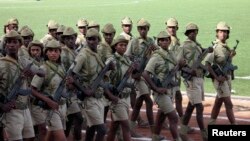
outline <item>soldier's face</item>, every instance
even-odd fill
[[[171,42],[171,39],[169,38],[160,38],[159,40],[158,38],[158,43],[161,48],[165,50],[167,50]]]
[[[175,26],[168,26],[167,28],[167,32],[172,36],[176,36],[177,27]]]
[[[8,29],[9,31],[13,30],[18,31],[18,25],[14,24],[10,24],[9,26],[8,24]]]
[[[228,37],[228,31],[224,30],[218,30],[217,33],[217,38],[222,41],[225,41]]]
[[[49,60],[53,62],[57,62],[60,56],[61,50],[57,48],[58,49],[55,49],[51,48],[47,50],[46,54]]]
[[[122,28],[125,33],[129,34],[130,33],[132,29],[132,25],[122,25]]]
[[[118,52],[121,56],[122,55],[126,52],[127,44],[126,42],[119,42],[121,43],[117,43],[115,47],[117,54]]]
[[[57,32],[56,35],[56,39],[59,40],[60,40],[61,36],[63,33],[64,32]]]
[[[31,36],[23,36],[24,42],[24,44],[27,48],[29,44],[33,39],[33,37]]]
[[[55,39],[56,37],[57,29],[49,29],[49,31],[50,35],[52,35]]]
[[[139,27],[137,28],[139,33],[141,37],[146,37],[149,29],[149,27],[145,26],[141,26],[143,27]]]
[[[188,34],[188,38],[192,40],[196,40],[196,38],[198,34],[198,30],[193,30]]]
[[[9,55],[13,55],[17,54],[18,50],[21,46],[21,44],[19,40],[15,39],[7,39],[6,42],[5,49],[7,54]]]
[[[86,35],[87,27],[85,26],[80,26],[82,27],[78,27],[80,33],[83,33],[81,34]]]
[[[86,40],[89,47],[93,49],[96,49],[98,44],[99,44],[99,40],[98,37],[87,37],[86,39],[88,40]]]
[[[103,36],[106,42],[110,44],[111,44],[115,35],[115,33],[103,33]]]
[[[72,49],[76,48],[75,47],[76,37],[75,35],[70,35],[72,36],[65,36],[64,38],[64,42],[66,46]]]
[[[30,54],[32,58],[40,58],[41,57],[41,53],[42,53],[41,47],[35,45],[31,47],[30,50]]]

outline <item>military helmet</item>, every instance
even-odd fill
[[[88,29],[91,28],[96,27],[100,27],[100,25],[94,21],[90,21],[88,25]]]
[[[13,24],[18,25],[19,23],[19,22],[17,18],[12,18],[8,19],[6,26],[7,25]]]
[[[178,21],[174,18],[169,18],[165,23],[167,26],[172,27],[178,27]]]
[[[49,20],[48,24],[47,25],[48,29],[58,29],[59,25],[56,21],[52,20]]]
[[[165,31],[161,31],[156,37],[157,39],[164,38],[169,38],[171,36]]]
[[[109,23],[105,25],[102,30],[102,33],[115,33],[116,31],[113,25],[114,24]]]
[[[19,40],[22,45],[23,43],[23,39],[19,33],[18,35],[18,32],[14,30],[12,30],[4,36],[4,40],[2,41],[6,42],[7,39],[15,39]]]
[[[133,24],[132,20],[128,17],[127,16],[125,17],[121,20],[121,24],[124,25],[132,25]]]
[[[115,45],[121,42],[125,42],[128,43],[128,40],[122,35],[120,35],[116,37],[112,43],[111,46],[112,47],[117,46]]]
[[[33,41],[29,43],[28,47],[29,49],[33,46],[38,46],[42,48],[43,49],[44,48],[43,43],[42,43],[38,40],[33,40]]]
[[[186,27],[186,31],[191,30],[199,30],[198,26],[196,24],[192,23],[188,23]]]
[[[99,39],[99,41],[101,41],[101,37],[98,31],[94,28],[89,28],[91,29],[88,29],[86,34],[86,38],[91,37],[98,37]]]
[[[137,27],[140,27],[145,26],[150,27],[150,23],[146,20],[143,18],[141,18],[137,23]]]
[[[49,48],[57,48],[61,49],[61,45],[60,45],[59,41],[58,41],[54,39],[50,40],[45,44],[45,50]]]
[[[66,27],[64,25],[60,25],[57,29],[57,33],[63,33]]]
[[[77,34],[72,27],[66,27],[64,31],[63,32],[62,37],[66,36],[77,35]]]
[[[82,18],[81,20],[80,18],[77,22],[76,26],[79,27],[83,27],[88,26],[88,22],[87,19]]]
[[[227,23],[222,21],[223,22],[219,22],[217,25],[216,30],[225,30],[230,31],[231,28],[230,27]]]
[[[27,28],[23,28],[20,33],[20,34],[22,37],[27,36],[32,36],[33,38],[34,34],[34,33],[30,28],[26,27]]]

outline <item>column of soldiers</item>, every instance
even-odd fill
[[[122,33],[116,37],[116,30],[112,23],[107,23],[101,30],[103,38],[99,32],[101,26],[93,21],[88,22],[85,18],[78,20],[76,25],[79,30],[79,34],[71,27],[60,25],[55,20],[50,20],[47,25],[48,32],[40,41],[35,39],[35,35],[31,28],[27,25],[18,30],[19,21],[15,18],[10,18],[4,27],[4,34],[1,38],[0,47],[1,51],[0,58],[0,109],[1,117],[0,140],[19,141],[67,141],[71,132],[74,141],[104,141],[107,134],[107,141],[120,140],[131,141],[131,137],[143,137],[135,131],[136,126],[149,127],[153,141],[159,141],[165,139],[160,134],[167,117],[169,128],[174,141],[190,141],[188,134],[195,130],[188,126],[193,110],[196,109],[196,118],[200,131],[202,140],[207,141],[207,130],[203,120],[204,76],[209,73],[217,93],[209,124],[215,124],[222,105],[224,102],[228,118],[231,124],[236,124],[231,97],[231,71],[227,71],[224,75],[219,75],[212,66],[222,67],[236,55],[235,50],[231,50],[226,43],[230,33],[230,27],[224,22],[218,22],[216,29],[216,39],[213,43],[213,47],[203,48],[197,40],[199,29],[197,25],[193,23],[187,24],[185,32],[186,39],[182,44],[176,35],[179,27],[176,18],[171,18],[166,21],[166,30],[160,32],[154,39],[148,36],[151,24],[142,17],[137,23],[138,36],[134,37],[131,33],[133,22],[128,16],[121,20]],[[185,112],[183,112],[182,101],[182,95],[180,90],[181,78],[185,85],[189,102]],[[145,101],[147,119],[148,123],[141,118],[139,111]],[[153,116],[153,102],[158,105],[157,117]],[[86,132],[85,139],[82,138],[82,124],[86,122]],[[111,115],[111,123],[110,127],[105,123],[109,111]],[[133,110],[130,117],[129,110],[131,106]],[[178,121],[181,127],[178,131]],[[204,61],[205,65],[200,62]]]

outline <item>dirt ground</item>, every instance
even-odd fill
[[[232,98],[232,99],[234,106],[234,111],[237,123],[240,124],[249,124],[250,126],[250,98]],[[203,101],[204,107],[204,116],[205,124],[206,126],[210,117],[211,110],[214,102],[214,96],[207,96],[206,95],[204,103]],[[196,122],[195,113],[195,109],[189,124],[189,126],[193,127],[196,131],[192,134],[188,134],[189,137],[195,141],[201,141],[200,131]],[[151,141],[151,133],[149,128],[144,128],[138,127],[137,126],[136,131],[144,136],[143,138],[132,138],[133,141]],[[222,106],[217,122],[217,124],[229,124],[229,122],[226,115],[224,106]],[[166,140],[173,140],[169,130],[165,128],[163,128],[161,134],[163,136],[165,136]],[[144,120],[147,120],[146,115],[145,109],[145,105],[144,104],[141,110],[141,115]],[[188,102],[187,96],[184,93],[183,98],[183,103],[184,111]],[[154,105],[153,109],[155,117],[157,110],[157,105]],[[83,131],[83,139],[85,135],[85,131]],[[108,122],[110,122],[110,117],[108,117]],[[71,141],[71,139],[68,140]]]

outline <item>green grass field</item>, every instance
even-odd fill
[[[236,39],[241,40],[237,50],[237,55],[233,62],[239,67],[235,74],[237,76],[250,76],[250,64],[249,66],[250,55],[247,47],[250,45],[250,27],[249,29],[250,17],[249,0],[186,0],[185,1],[181,0],[42,0],[38,1],[34,0],[0,0],[0,25],[3,25],[11,17],[16,17],[19,19],[20,25],[29,25],[34,30],[36,39],[40,39],[43,35],[47,33],[46,25],[49,19],[53,19],[64,25],[75,27],[76,21],[80,18],[85,18],[96,21],[102,26],[108,22],[113,23],[116,28],[118,34],[121,31],[120,24],[121,19],[125,16],[130,16],[135,24],[139,18],[143,17],[151,23],[151,27],[149,35],[153,36],[157,35],[160,31],[165,30],[165,21],[170,17],[176,17],[179,22],[179,27],[178,36],[182,41],[186,38],[184,35],[185,25],[189,22],[197,23],[200,28],[198,38],[199,42],[205,47],[207,47],[215,37],[215,26],[220,21],[226,21],[232,28],[229,41],[228,42],[230,46],[234,46]],[[238,95],[248,95],[249,97],[248,89],[250,85],[250,80],[236,79],[233,84],[233,89],[235,89]],[[205,92],[214,92],[211,81],[207,79],[205,85]],[[3,34],[3,26],[0,26],[0,34]],[[138,35],[135,27],[133,30],[134,35]]]

